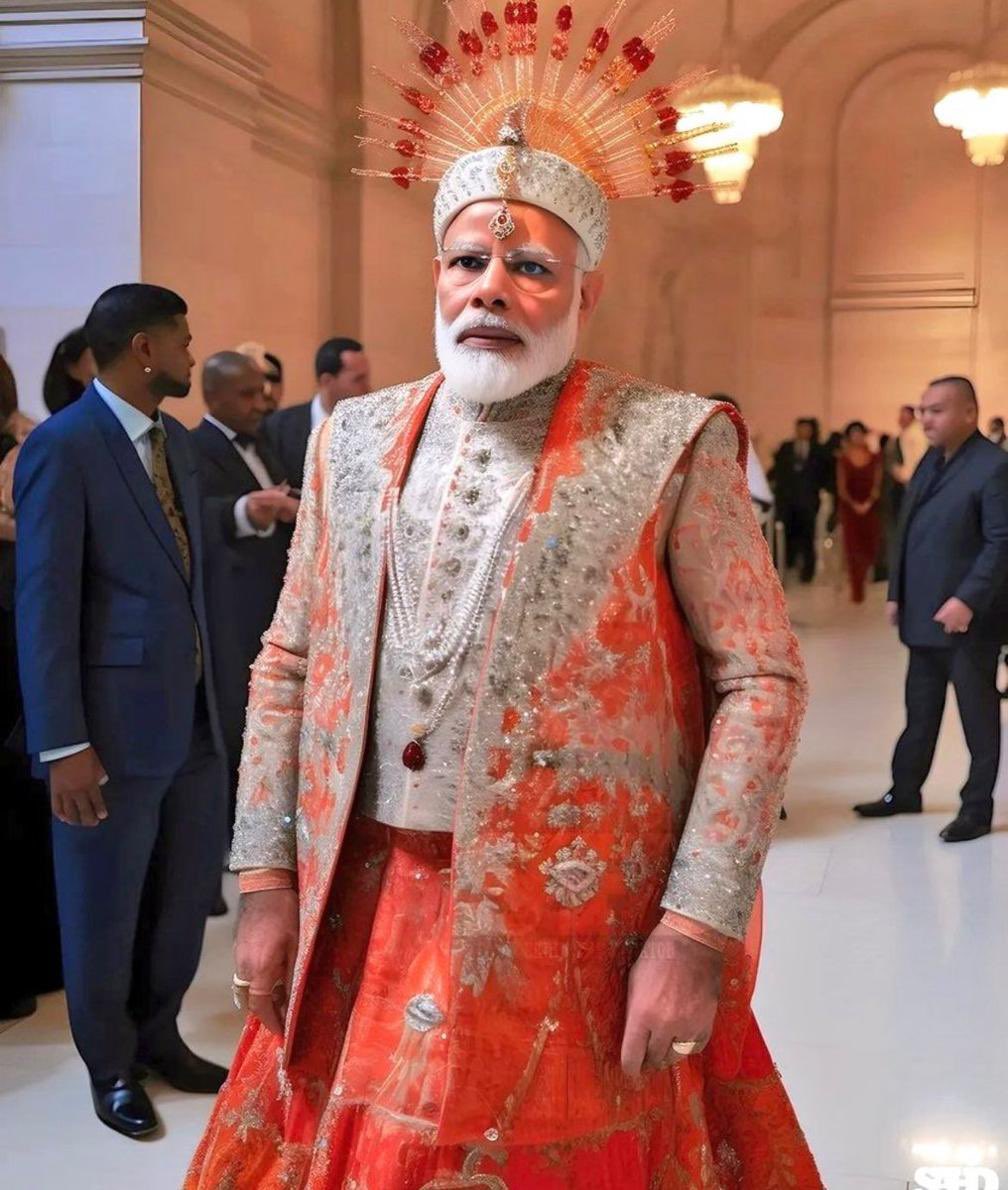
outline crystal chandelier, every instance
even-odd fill
[[[703,159],[703,164],[708,181],[716,187],[712,192],[716,202],[723,204],[735,204],[741,201],[748,177],[757,157],[760,139],[777,131],[783,120],[782,94],[776,87],[744,75],[738,65],[725,65],[736,60],[737,46],[734,18],[734,0],[726,0],[726,16],[721,49],[722,68],[718,73],[682,95],[677,105],[682,113],[678,127],[682,133],[701,128],[707,130],[690,141],[689,148],[698,153],[714,149],[731,149]],[[719,126],[716,131],[709,130],[711,125]]]
[[[978,166],[994,166],[1004,163],[1008,146],[1008,65],[991,62],[982,62],[968,69],[954,72],[943,87],[934,108],[935,117],[942,126],[957,129],[965,141],[971,161]]]
[[[942,126],[956,129],[963,136],[971,161],[978,166],[995,166],[1004,163],[1008,146],[1008,65],[983,59],[983,49],[989,45],[992,32],[991,13],[993,0],[985,0],[980,61],[967,69],[954,72],[941,89],[934,107],[934,115]]]

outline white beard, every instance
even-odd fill
[[[437,358],[449,389],[464,400],[487,405],[508,401],[561,371],[573,356],[579,331],[579,295],[566,316],[546,332],[535,336],[513,325],[505,318],[487,311],[466,309],[450,324],[445,321],[437,303],[435,314],[435,344]],[[473,348],[457,341],[463,330],[486,325],[518,335],[523,343],[503,352]]]

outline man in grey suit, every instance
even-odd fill
[[[968,841],[990,833],[994,790],[1000,759],[1000,700],[995,681],[1000,648],[1008,636],[1008,456],[978,431],[978,401],[971,381],[952,375],[931,382],[920,405],[923,426],[930,445],[908,488],[892,558],[888,615],[910,653],[906,685],[907,725],[897,744],[892,763],[893,785],[881,800],[854,806],[861,817],[882,817],[922,811],[921,788],[931,769],[950,681],[953,685],[971,760],[958,815],[940,834],[946,842]]]

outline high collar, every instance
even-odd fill
[[[561,371],[545,379],[514,397],[490,404],[475,402],[457,396],[446,382],[441,391],[454,403],[463,421],[498,423],[521,421],[540,412],[545,408],[552,408],[560,392],[573,370],[574,364],[573,358]]]

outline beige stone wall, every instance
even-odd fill
[[[249,0],[219,4],[154,0],[148,9],[148,48],[142,92],[142,255],[144,279],[176,288],[188,301],[197,359],[247,339],[259,339],[285,361],[288,401],[306,400],[313,391],[312,359],[316,345],[346,319],[356,331],[356,278],[348,301],[345,285],[332,283],[335,249],[347,234],[356,238],[353,208],[346,233],[338,226],[335,175],[347,154],[337,152],[337,115],[334,108],[336,41],[330,5],[323,0],[301,0],[294,12],[279,0]],[[174,409],[189,423],[198,419],[203,408],[197,384],[189,399]],[[353,42],[342,50],[357,59]]]

